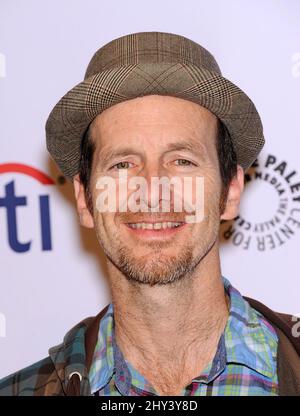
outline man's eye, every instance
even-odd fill
[[[175,161],[180,161],[184,163],[180,164],[178,165],[180,166],[188,166],[192,165],[196,166],[194,163],[188,160],[184,159],[178,159]]]
[[[131,162],[124,161],[122,162],[120,162],[111,167],[110,169],[112,169],[116,168],[117,170],[120,169],[124,169],[128,168],[128,164]]]

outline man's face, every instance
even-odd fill
[[[128,279],[145,284],[165,284],[177,281],[191,273],[217,241],[220,221],[220,204],[221,182],[216,148],[217,118],[211,112],[197,104],[178,98],[167,96],[152,95],[138,98],[120,103],[109,108],[95,118],[91,126],[91,133],[96,146],[90,183],[94,211],[92,221],[99,242],[108,258]],[[151,203],[151,177],[178,177],[183,184],[184,177],[191,177],[193,203],[196,195],[196,177],[204,177],[204,217],[201,222],[185,223],[186,216],[192,213],[184,211],[184,202],[182,212],[175,212],[172,200],[174,192],[170,194],[170,212],[162,212],[163,197],[161,193],[156,195],[155,203]],[[148,201],[142,196],[139,200],[148,206],[148,212],[119,212],[99,212],[96,207],[97,199],[102,190],[96,188],[97,179],[105,177],[112,177],[116,184],[116,193],[117,206],[120,185],[119,174],[120,170],[126,170],[128,180],[134,177],[143,177],[148,185]],[[160,229],[147,229],[153,223],[173,223],[153,226]],[[137,228],[136,223],[146,222],[146,228]],[[170,228],[175,222],[183,223],[177,228]],[[127,189],[128,199],[135,190]]]

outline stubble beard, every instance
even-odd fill
[[[153,241],[139,244],[139,249],[144,244],[146,253],[147,254],[141,255],[134,254],[134,249],[129,247],[123,243],[114,235],[110,241],[114,241],[114,247],[109,249],[103,241],[99,234],[98,239],[108,259],[125,277],[129,282],[151,286],[158,285],[176,284],[176,282],[182,281],[190,276],[199,263],[209,250],[202,241],[201,247],[196,258],[194,254],[193,244],[185,244],[179,251],[176,247],[176,242],[173,243],[164,241],[160,242]],[[171,255],[166,247],[171,247],[172,243],[178,252]]]
[[[153,286],[158,285],[176,284],[176,282],[182,282],[191,276],[198,265],[206,256],[210,251],[216,242],[218,233],[216,232],[215,238],[210,239],[208,233],[204,239],[196,241],[185,243],[179,248],[175,238],[174,241],[141,241],[137,243],[140,250],[143,245],[145,248],[145,254],[140,255],[136,254],[134,245],[131,247],[125,244],[119,237],[117,231],[108,237],[111,244],[105,242],[96,226],[96,234],[99,242],[107,258],[125,277],[129,282],[140,284]],[[174,246],[173,254],[170,254],[170,248]],[[195,255],[195,244],[197,248]]]
[[[142,284],[146,284],[151,286],[158,285],[164,285],[174,283],[181,280],[190,273],[190,271],[194,268],[193,259],[193,252],[192,247],[186,247],[178,254],[174,255],[168,254],[164,254],[164,249],[158,244],[156,244],[148,255],[143,255],[139,257],[135,256],[131,250],[124,246],[120,247],[117,264],[119,269],[126,277],[129,281],[133,281]]]

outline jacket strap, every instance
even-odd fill
[[[73,373],[75,374],[72,374],[68,382],[66,392],[66,396],[80,396],[81,386],[81,381],[79,376],[78,373]]]
[[[94,352],[98,338],[99,327],[101,318],[104,316],[107,310],[109,305],[106,305],[104,309],[101,310],[88,326],[86,331],[85,340],[86,362],[87,373],[89,371],[92,363]]]

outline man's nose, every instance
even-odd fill
[[[168,185],[167,185],[169,177],[167,170],[162,166],[157,164],[153,164],[147,167],[143,172],[142,175],[146,181],[147,185],[146,189],[141,192],[142,202],[147,205],[148,210],[158,211],[162,211],[163,200],[170,199],[170,189]],[[162,180],[164,180],[164,185],[162,185]]]

